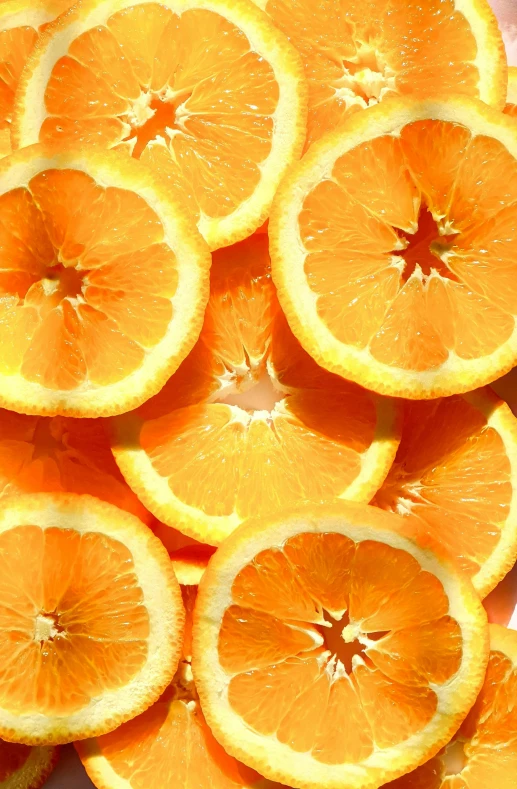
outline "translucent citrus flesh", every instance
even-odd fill
[[[135,419],[143,420],[139,436],[140,446],[147,453],[157,474],[167,479],[171,492],[183,502],[213,516],[237,514],[242,518],[302,499],[324,499],[341,493],[354,481],[361,468],[361,458],[374,439],[377,417],[374,403],[366,391],[319,368],[296,341],[279,309],[270,277],[266,235],[259,235],[214,255],[211,295],[202,334],[193,351],[160,393],[135,412]],[[253,402],[254,386],[271,398],[270,407]],[[248,405],[238,406],[242,394],[250,398]]]
[[[440,121],[423,121],[406,124],[399,137],[383,136],[358,146],[337,160],[330,180],[321,181],[306,197],[299,219],[300,234],[307,252],[304,267],[308,283],[315,296],[319,318],[341,343],[369,352],[377,362],[408,371],[426,372],[447,362],[452,353],[467,361],[492,353],[509,339],[514,329],[517,306],[517,163],[499,141],[482,135],[474,137],[464,126]]]
[[[103,188],[84,172],[73,170],[45,170],[30,180],[28,186],[15,189],[0,196],[0,248],[2,253],[0,267],[0,320],[6,338],[0,349],[0,373],[19,376],[50,389],[71,391],[88,385],[104,386],[119,381],[141,366],[147,351],[164,337],[172,317],[171,298],[178,287],[174,253],[164,241],[164,230],[156,214],[141,197],[129,191],[112,187]]]
[[[449,615],[449,604],[440,580],[424,570],[410,554],[371,539],[357,544],[344,535],[302,533],[287,540],[281,547],[262,551],[236,577],[232,587],[232,603],[224,614],[218,641],[219,659],[223,669],[232,676],[229,685],[229,703],[251,728],[266,736],[273,735],[297,752],[310,752],[314,759],[326,764],[354,763],[366,759],[375,749],[395,746],[422,730],[436,714],[438,698],[434,689],[450,680],[459,671],[462,655],[462,638],[458,623]]]
[[[113,458],[102,420],[57,417],[51,418],[22,415],[0,408],[0,498],[18,493],[43,492],[66,492],[93,495],[136,515],[146,522],[151,516],[125,482]]]
[[[493,650],[490,656],[485,682],[477,701],[455,738],[445,751],[457,744],[461,746],[465,763],[462,769],[455,770],[448,767],[444,751],[425,765],[404,777],[385,785],[385,789],[487,789],[491,787],[499,789],[513,789],[517,767],[517,709],[514,702],[517,691],[517,670],[508,657],[501,652]]]
[[[20,770],[26,763],[31,751],[29,746],[5,742],[0,739],[0,782],[4,782],[14,773]]]
[[[192,612],[196,591],[196,587],[181,587],[187,611],[187,619],[183,659],[174,680],[158,702],[143,714],[110,734],[97,738],[96,744],[100,753],[118,775],[130,783],[131,789],[146,789],[157,782],[164,789],[198,789],[205,786],[214,789],[244,789],[255,785],[262,780],[261,787],[273,789],[279,785],[264,781],[258,774],[228,755],[214,738],[202,714],[190,668]]]
[[[46,528],[28,525],[11,528],[0,535],[0,704],[6,710],[15,714],[67,715],[79,711],[102,693],[121,687],[134,677],[146,661],[149,618],[134,569],[132,556],[123,544],[102,534],[92,532],[82,534],[72,529]]]
[[[397,93],[425,97],[438,90],[479,97],[478,85],[479,73],[476,65],[477,45],[469,24],[463,14],[456,10],[454,0],[429,0],[425,3],[409,0],[402,6],[391,0],[349,0],[344,4],[337,0],[322,5],[310,0],[269,0],[259,3],[302,54],[310,89],[310,104],[307,145],[344,120],[349,114]]]
[[[428,402],[415,402],[406,404],[402,438],[395,462],[373,503],[382,508],[407,516],[423,542],[440,546],[447,551],[462,570],[471,576],[477,574],[499,543],[502,527],[509,516],[513,493],[510,462],[501,435],[487,423],[487,416],[459,395]]]
[[[201,213],[216,218],[227,216],[252,195],[261,178],[260,165],[270,154],[279,91],[272,67],[253,50],[245,34],[220,14],[202,9],[190,9],[179,15],[159,3],[137,4],[112,15],[106,22],[79,35],[53,69],[45,93],[47,116],[40,133],[40,140],[94,142],[127,150],[168,177],[171,189],[181,189],[181,198],[198,218]]]
[[[0,158],[11,153],[10,130],[15,93],[21,73],[38,37],[38,31],[29,25],[4,30],[0,30]]]

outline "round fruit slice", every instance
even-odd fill
[[[508,72],[508,84],[506,105],[504,109],[505,114],[512,116],[517,116],[517,67],[509,67]]]
[[[172,684],[157,703],[147,712],[108,735],[75,744],[87,773],[98,789],[147,789],[151,785],[166,789],[252,789],[281,789],[280,785],[271,783],[227,754],[214,738],[203,717],[192,676],[190,635],[192,612],[196,594],[196,586],[186,586],[182,589],[187,615],[187,622],[183,658]]]
[[[492,789],[514,789],[517,772],[517,742],[515,736],[517,725],[517,707],[515,700],[517,693],[517,632],[497,625],[490,625],[490,656],[485,682],[476,703],[454,738],[439,755],[415,771],[385,786],[384,789]]]
[[[280,31],[249,0],[160,0],[85,0],[48,30],[26,68],[18,95],[13,126],[13,144],[18,148],[40,141],[67,143],[77,141],[120,147],[160,172],[191,212],[212,250],[245,238],[265,221],[280,179],[289,165],[300,156],[306,133],[306,86],[301,58]]]
[[[266,513],[301,500],[325,500],[336,496],[368,502],[381,485],[393,461],[399,441],[398,407],[390,400],[378,397],[318,367],[294,338],[280,310],[270,276],[267,235],[258,235],[214,255],[211,279],[211,295],[200,339],[191,354],[159,394],[136,411],[114,419],[114,455],[129,485],[157,518],[198,540],[217,545],[247,517]]]
[[[40,789],[45,784],[46,780],[53,770],[58,758],[58,749],[54,747],[31,747],[24,745],[9,743],[0,740],[0,789]]]
[[[421,544],[438,545],[447,552],[460,569],[470,576],[474,586],[482,597],[488,594],[506,574],[517,560],[517,421],[507,405],[486,387],[467,395],[406,404],[402,439],[395,462],[383,486],[374,499],[372,504],[407,517]]]
[[[114,414],[136,406],[157,392],[191,349],[199,333],[208,296],[210,258],[209,251],[185,212],[169,198],[166,187],[145,167],[119,154],[88,149],[61,154],[51,147],[35,146],[6,158],[0,165],[0,404],[21,413],[87,417]]]
[[[342,502],[331,505],[299,508],[245,524],[224,542],[212,559],[200,583],[193,628],[193,672],[204,715],[217,740],[230,753],[271,779],[306,789],[375,788],[421,764],[450,739],[473,704],[483,681],[488,654],[487,617],[470,581],[437,556],[403,536],[406,520],[365,505]]]
[[[26,61],[44,27],[63,11],[71,5],[72,0],[4,0],[0,4],[0,158],[11,152],[11,127],[15,93]]]
[[[170,683],[180,658],[184,615],[180,591],[167,552],[157,538],[137,518],[92,497],[56,493],[23,495],[0,500],[0,720],[0,734],[5,740],[33,744],[54,744],[104,734],[148,708]]]
[[[474,100],[459,96],[433,100],[394,99],[352,116],[342,128],[319,141],[285,179],[276,198],[269,225],[273,276],[281,303],[294,333],[319,364],[374,391],[419,400],[468,391],[498,378],[517,362],[517,127],[513,120]]]
[[[503,43],[496,18],[487,0],[404,0],[403,4],[390,0],[335,0],[323,4],[308,0],[254,0],[289,38],[302,55],[309,86],[308,144],[336,126],[352,113],[398,94],[425,98],[438,91],[466,94],[502,108],[506,89],[506,62]]]
[[[103,419],[76,419],[64,417],[42,417],[22,415],[0,408],[0,497],[19,493],[40,492],[66,492],[83,494],[88,493],[134,514],[149,525],[154,519],[125,482],[113,458]]]

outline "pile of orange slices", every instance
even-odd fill
[[[75,744],[76,766],[64,785],[75,786],[83,769],[96,789],[513,789],[517,766],[517,630],[512,629],[517,555],[517,69],[508,67],[499,25],[486,0],[0,0],[0,789],[50,789],[61,746]]]

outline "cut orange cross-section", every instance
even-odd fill
[[[312,142],[337,125],[352,113],[398,94],[424,98],[438,91],[466,94],[502,108],[506,89],[506,61],[502,39],[495,16],[487,0],[328,0],[323,3],[313,0],[254,0],[289,38],[302,55],[309,84],[308,142]]]
[[[490,635],[490,657],[484,685],[474,706],[456,735],[440,754],[415,771],[383,787],[383,789],[514,789],[517,772],[517,706],[515,702],[517,694],[517,632],[497,625],[491,625],[489,629]]]
[[[352,116],[341,129],[320,140],[284,180],[275,201],[269,225],[273,277],[283,309],[296,336],[319,365],[381,393],[416,399],[466,392],[496,379],[517,362],[517,127],[514,120],[473,99],[457,97],[423,101],[400,97]]]
[[[201,581],[194,615],[192,668],[204,715],[216,738],[233,755],[271,779],[306,789],[374,789],[414,768],[435,754],[457,730],[481,689],[488,656],[487,617],[469,579],[443,560],[403,536],[406,520],[366,505],[342,502],[319,506],[308,505],[261,519],[251,520],[233,533],[215,553]]]
[[[43,417],[22,415],[0,408],[0,497],[19,493],[60,491],[83,494],[90,494],[130,512],[149,524],[155,520],[125,482],[114,460],[106,433],[104,419],[76,419],[64,417]]]
[[[32,51],[41,31],[63,11],[72,4],[72,0],[3,0],[0,4],[0,158],[11,152],[11,126],[15,95],[20,77],[28,57]]]
[[[200,339],[191,354],[159,394],[137,410],[114,419],[114,454],[126,480],[151,512],[160,520],[201,541],[217,545],[246,517],[258,515],[304,499],[323,501],[336,496],[368,502],[382,483],[394,458],[399,439],[398,408],[392,400],[379,397],[318,367],[294,338],[279,308],[269,271],[268,236],[258,235],[214,255],[211,282],[211,295]]]
[[[0,500],[0,724],[0,735],[6,740],[30,745],[63,743],[107,733],[152,705],[171,681],[181,653],[184,613],[180,590],[166,550],[152,532],[135,517],[93,497],[59,493],[33,493]]]
[[[76,749],[90,778],[98,789],[148,789],[151,785],[164,789],[283,789],[278,784],[265,780],[254,771],[227,754],[214,738],[202,715],[191,669],[191,621],[196,592],[195,586],[187,585],[182,588],[187,618],[183,657],[173,682],[157,703],[145,713],[112,733],[95,739],[86,740],[76,744]]]
[[[201,327],[209,286],[210,254],[183,208],[170,200],[166,186],[145,167],[119,154],[91,149],[61,154],[51,147],[33,146],[1,161],[0,169],[0,405],[23,413],[88,417],[118,413],[143,402],[158,391],[194,345]]]
[[[46,140],[63,144],[78,141],[123,149],[161,173],[191,212],[212,250],[245,238],[265,221],[280,179],[288,166],[300,156],[306,133],[307,96],[302,60],[287,39],[250,0],[84,0],[48,29],[26,67],[17,97],[12,136],[15,148]]]
[[[508,70],[508,84],[506,104],[504,110],[505,114],[512,116],[517,116],[517,67],[510,67]]]
[[[517,420],[506,403],[501,400],[488,387],[466,395],[406,404],[402,439],[395,462],[383,486],[372,502],[379,507],[407,516],[421,543],[432,545],[437,544],[447,551],[460,568],[470,576],[475,587],[482,597],[489,593],[512,567],[517,558]]]
[[[41,789],[54,768],[58,758],[58,748],[49,746],[30,747],[25,745],[4,742],[0,739],[0,789]]]

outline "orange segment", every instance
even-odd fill
[[[488,594],[511,568],[517,557],[517,529],[513,508],[517,463],[517,423],[508,406],[488,388],[468,395],[406,405],[402,439],[395,462],[383,486],[372,502],[380,507],[404,515],[423,542],[444,548],[461,569],[472,577],[472,581],[482,596]]]
[[[0,229],[1,348],[0,353],[0,402],[21,412],[34,413],[91,416],[127,409],[130,399],[144,400],[159,387],[191,348],[203,312],[209,265],[208,251],[188,220],[162,191],[162,185],[138,164],[112,153],[61,154],[41,146],[12,156],[0,172],[0,203],[4,220]]]
[[[76,743],[76,748],[90,778],[97,787],[104,789],[146,789],[150,783],[158,781],[161,789],[196,789],[201,786],[219,789],[282,789],[279,785],[265,780],[254,771],[227,754],[213,736],[203,716],[192,675],[190,651],[186,639],[182,660],[173,681],[157,703],[143,714],[108,735]],[[187,632],[190,628],[197,587],[183,586],[182,591],[187,613]]]
[[[179,200],[188,193],[187,207],[210,245],[214,249],[244,238],[265,221],[274,193],[285,169],[300,155],[305,133],[306,103],[303,67],[296,51],[266,17],[248,3],[200,0],[186,10],[177,0],[147,3],[130,0],[122,2],[90,0],[50,28],[25,74],[14,123],[16,146],[22,147],[37,141],[64,144],[89,142],[109,148],[116,147],[166,175]],[[36,89],[37,108],[29,98]]]
[[[3,632],[1,654],[0,730],[5,738],[30,744],[65,742],[111,729],[149,706],[168,683],[178,656],[183,616],[179,589],[164,548],[138,519],[91,497],[52,493],[7,497],[0,507],[0,628]]]
[[[403,536],[405,520],[367,506],[342,502],[284,512],[262,520],[251,520],[229,536],[213,557],[201,581],[193,629],[193,671],[205,717],[222,746],[271,779],[309,787],[378,787],[383,781],[402,775],[445,743],[464,718],[482,684],[487,657],[486,616],[469,580]]]
[[[327,131],[335,128],[353,113],[399,94],[424,98],[439,91],[476,97],[499,108],[504,104],[506,69],[503,44],[496,19],[487,2],[468,1],[460,4],[457,0],[428,0],[425,4],[409,0],[401,6],[388,0],[370,0],[366,2],[336,0],[323,8],[312,0],[254,0],[290,39],[302,55],[309,84],[309,103],[308,144],[318,139]]]
[[[7,789],[14,787],[18,789],[41,789],[54,768],[58,758],[58,749],[50,746],[33,747],[0,741],[0,788]]]
[[[379,487],[392,461],[397,443],[397,406],[319,368],[296,341],[280,311],[270,274],[267,236],[263,233],[215,254],[211,280],[211,294],[202,333],[194,349],[160,393],[137,410],[114,420],[113,451],[127,481],[156,517],[196,539],[216,545],[245,518],[299,500],[322,500],[337,496],[367,501]]]
[[[515,249],[517,242],[517,162],[517,132],[513,124],[475,100],[456,96],[424,102],[408,98],[395,100],[355,116],[340,130],[322,140],[286,179],[277,196],[270,225],[273,275],[282,307],[297,338],[319,364],[378,392],[419,400],[468,391],[497,378],[517,360]]]
[[[497,625],[490,625],[490,656],[485,681],[478,698],[467,718],[452,741],[431,761],[404,777],[385,785],[385,789],[484,789],[491,786],[503,789],[511,788],[517,766],[517,712],[512,701],[517,688],[517,633]]]
[[[0,408],[0,497],[19,493],[64,491],[83,494],[88,493],[130,512],[145,522],[151,521],[151,516],[126,484],[113,458],[102,420],[85,419],[77,420],[60,417],[49,418],[20,415]]]

